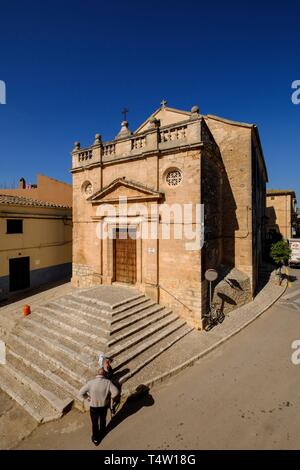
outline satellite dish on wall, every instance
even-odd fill
[[[208,269],[205,273],[205,279],[211,282],[215,281],[218,277],[218,272],[214,269]]]

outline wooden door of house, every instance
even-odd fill
[[[130,230],[129,232],[128,228],[116,229],[114,244],[114,277],[115,281],[134,284],[136,281],[136,246],[135,231]]]

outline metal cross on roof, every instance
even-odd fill
[[[163,108],[164,107],[167,105],[167,101],[166,100],[162,100],[161,104]]]
[[[126,115],[129,110],[125,107],[122,111],[123,117],[123,121],[126,121]]]

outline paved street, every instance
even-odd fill
[[[88,414],[83,415],[75,410],[68,414],[60,421],[44,425],[35,430],[32,435],[19,445],[20,449],[225,449],[297,449],[300,445],[300,422],[299,418],[300,396],[300,366],[293,365],[291,361],[292,350],[291,345],[293,341],[300,338],[300,282],[298,278],[278,303],[257,320],[210,355],[161,385],[155,387],[150,391],[151,395],[126,406],[119,423],[112,429],[98,448],[94,447],[90,442],[90,426]],[[292,274],[300,279],[300,271],[293,270]]]

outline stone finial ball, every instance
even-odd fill
[[[78,141],[77,140],[74,144],[75,148],[80,148],[80,142]]]
[[[199,113],[199,107],[196,105],[192,107],[191,110],[192,113]]]

